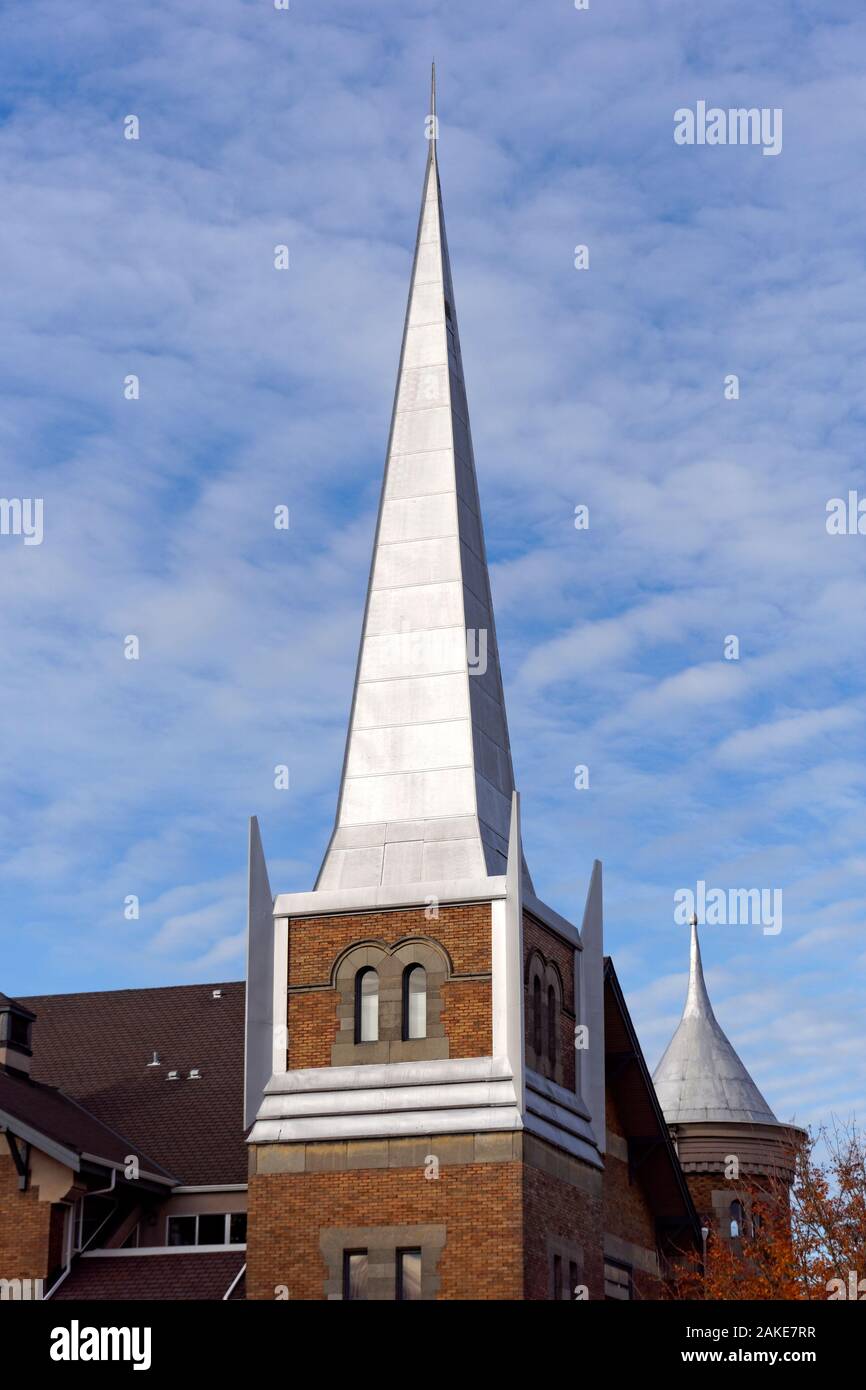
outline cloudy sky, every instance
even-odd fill
[[[237,978],[243,969],[247,815],[259,814],[274,889],[312,887],[333,818],[423,173],[430,57],[438,62],[442,182],[527,857],[540,895],[578,921],[594,856],[605,863],[606,934],[651,1066],[677,1023],[685,988],[687,932],[673,921],[673,893],[691,885],[782,890],[783,931],[707,926],[702,946],[716,1012],[779,1115],[809,1122],[866,1109],[866,602],[866,536],[827,534],[826,501],[866,487],[864,468],[865,17],[853,3],[735,0],[719,10],[663,0],[462,4],[454,0],[290,0],[209,0],[208,5],[17,2],[0,16],[1,496],[44,499],[44,543],[0,535],[0,989],[26,994]],[[677,146],[673,112],[697,104],[782,109],[783,145],[775,158],[756,146]],[[273,788],[274,764],[290,766],[290,791]],[[273,247],[290,246],[290,271],[274,271]],[[291,530],[274,531],[276,505],[291,507]],[[590,507],[590,529],[574,530],[575,505]],[[590,789],[574,790],[575,765],[590,767]],[[590,247],[590,269],[574,269],[575,245]],[[127,375],[140,377],[140,400],[124,399]],[[140,660],[124,659],[127,635],[140,638]],[[139,117],[140,139],[124,139],[126,116]],[[739,638],[739,661],[724,660],[729,635]],[[124,917],[128,895],[140,898],[139,920]],[[739,377],[739,400],[724,397],[728,375]]]

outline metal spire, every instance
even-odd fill
[[[686,1002],[684,1008],[683,1017],[705,1017],[716,1022],[704,979],[697,927],[697,917],[693,915],[690,924],[690,962],[689,981]]]
[[[696,920],[693,916],[691,927],[689,984],[682,1018],[654,1073],[653,1080],[668,1125],[699,1122],[727,1122],[777,1124],[777,1120],[714,1015],[704,979]]]
[[[361,888],[479,878],[505,873],[514,782],[475,471],[459,337],[435,151],[435,122],[428,157],[385,471],[335,828],[316,885],[317,889]],[[431,115],[435,117],[435,66],[431,75]]]

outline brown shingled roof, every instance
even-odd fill
[[[79,1259],[53,1296],[52,1301],[91,1300],[222,1300],[245,1263],[245,1251],[232,1252],[189,1252],[166,1254],[125,1254],[112,1257],[86,1256]]]
[[[128,1138],[186,1185],[212,1185],[247,1182],[247,1160],[243,1124],[244,983],[227,983],[28,997],[19,1001],[38,1015],[33,1028],[33,1079],[59,1087],[82,1103],[93,1115]],[[147,1067],[154,1050],[160,1055],[160,1067]],[[170,1068],[180,1072],[177,1082],[165,1079]],[[188,1080],[191,1068],[200,1068],[201,1079]],[[213,989],[222,989],[222,998],[213,999]]]
[[[131,1154],[137,1155],[142,1173],[162,1178],[171,1178],[158,1163],[136,1148],[130,1141],[106,1126],[75,1101],[59,1090],[0,1069],[0,1114],[13,1133],[17,1133],[16,1122],[34,1131],[78,1156],[85,1155],[113,1164],[123,1165]]]

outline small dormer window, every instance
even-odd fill
[[[0,993],[0,1066],[10,1070],[29,1074],[32,1055],[32,1026],[37,1016],[17,1002]]]
[[[31,1034],[31,1023],[24,1015],[12,1011],[9,1015],[9,1041],[26,1048],[30,1048]]]

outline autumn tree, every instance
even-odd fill
[[[673,1297],[718,1300],[791,1300],[855,1298],[866,1299],[866,1138],[853,1121],[845,1125],[835,1122],[810,1134],[797,1153],[795,1177],[790,1190],[786,1183],[767,1178],[758,1186],[752,1183],[750,1209],[737,1236],[728,1240],[712,1229],[707,1240],[706,1268],[702,1271],[684,1258],[671,1281]]]

